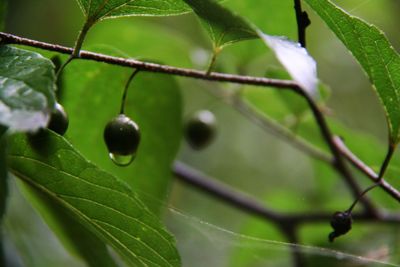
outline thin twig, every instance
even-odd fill
[[[378,183],[382,179],[393,156],[396,149],[396,145],[390,144],[385,158],[382,164],[378,175],[379,179]]]
[[[359,201],[370,191],[379,186],[379,182],[378,182],[374,184],[365,189],[361,194],[362,195],[359,195],[357,199],[355,199],[351,206],[344,212],[351,214],[353,210]]]
[[[294,0],[294,6],[295,10],[296,18],[298,33],[298,40],[302,47],[306,47],[306,29],[310,24],[311,23],[309,19],[308,14],[304,11],[302,10],[301,1],[302,0]]]
[[[214,48],[213,51],[213,53],[208,66],[207,69],[206,74],[209,75],[212,71],[216,62],[218,56],[221,50],[219,49],[221,48]]]
[[[142,71],[154,72],[193,78],[205,80],[236,83],[239,84],[245,84],[261,86],[269,86],[282,89],[288,89],[296,91],[301,89],[297,83],[293,81],[287,80],[272,79],[260,77],[245,76],[220,73],[213,72],[208,75],[205,71],[196,70],[184,68],[180,68],[164,65],[140,61],[139,60],[114,57],[102,54],[84,51],[81,51],[79,58],[84,59],[107,63],[109,64],[134,68],[140,69]],[[25,45],[65,54],[71,54],[74,50],[68,47],[42,42],[6,33],[0,32],[0,38],[3,43]]]
[[[139,72],[139,70],[137,69],[135,69],[128,79],[125,85],[122,97],[120,110],[120,114],[124,114],[125,105],[128,91],[128,89],[131,83],[134,78]]]

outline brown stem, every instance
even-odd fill
[[[125,85],[122,97],[120,109],[120,114],[124,114],[125,105],[127,96],[128,89],[131,83],[134,78],[139,72],[139,70],[137,69],[135,69],[128,79]]]
[[[206,74],[209,75],[212,71],[216,62],[218,56],[221,50],[219,49],[221,48],[215,48],[214,47],[213,52],[211,59],[207,68]]]
[[[114,57],[102,54],[84,51],[80,51],[80,59],[84,59],[107,63],[109,64],[134,68],[140,69],[142,71],[154,72],[180,76],[213,81],[228,82],[240,84],[244,84],[262,86],[269,86],[282,89],[286,89],[297,90],[299,87],[297,83],[293,81],[287,80],[272,79],[260,77],[245,76],[211,72],[209,75],[204,71],[182,68],[140,61],[132,59],[127,59],[118,57]],[[0,38],[3,43],[25,45],[66,54],[72,54],[74,49],[63,46],[56,45],[38,41],[20,37],[11,34],[0,32]]]
[[[310,24],[311,23],[309,19],[308,14],[304,11],[302,10],[301,1],[302,0],[294,0],[294,5],[296,17],[297,26],[298,34],[298,40],[302,47],[306,47],[306,29]]]
[[[392,144],[390,144],[388,150],[388,151],[384,160],[381,166],[378,177],[379,177],[379,181],[382,180],[382,179],[393,156],[396,149],[396,146]]]

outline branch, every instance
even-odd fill
[[[299,224],[308,223],[317,223],[330,221],[332,214],[323,212],[314,212],[300,213],[296,214],[279,212],[267,207],[259,201],[212,178],[192,168],[181,162],[175,161],[173,168],[173,174],[181,181],[212,196],[221,200],[228,204],[245,212],[267,220],[276,224],[280,227],[295,227]],[[376,215],[368,213],[354,213],[352,216],[355,220],[365,222],[378,222],[394,224],[398,224],[400,221],[400,215],[386,214],[380,214]]]
[[[311,23],[308,16],[307,12],[303,11],[301,5],[301,0],[294,0],[294,5],[296,17],[298,33],[298,40],[302,47],[306,47],[306,29],[310,24]]]
[[[345,156],[348,161],[356,168],[366,175],[372,181],[376,183],[379,182],[380,176],[376,173],[368,166],[349,150],[340,137],[334,137],[333,141],[341,153],[341,154]],[[394,188],[387,182],[385,181],[383,177],[379,185],[381,188],[395,199],[400,202],[400,192]]]
[[[205,80],[236,83],[239,84],[245,84],[261,86],[270,86],[283,89],[287,89],[297,91],[302,89],[300,87],[296,82],[288,80],[271,79],[267,78],[217,73],[213,72],[209,74],[205,71],[194,70],[192,69],[180,68],[164,65],[140,61],[133,59],[127,59],[118,57],[114,57],[102,54],[85,51],[80,51],[79,58],[102,62],[110,64],[134,68],[144,71],[162,73],[173,75],[188,77]],[[72,54],[74,50],[68,47],[57,45],[47,43],[20,37],[11,34],[0,32],[0,42],[6,44],[14,44],[25,45],[70,55]]]

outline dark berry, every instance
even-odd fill
[[[52,112],[50,118],[47,128],[59,134],[60,135],[64,135],[68,128],[69,122],[69,120],[67,114],[64,109],[62,105],[58,103],[56,103],[55,107]]]
[[[138,125],[132,120],[124,114],[121,114],[111,120],[106,126],[104,130],[104,139],[109,152],[116,155],[126,156],[135,154],[137,150],[140,140],[140,131]]]
[[[216,121],[215,117],[213,113],[207,110],[202,110],[195,113],[187,122],[185,126],[185,137],[190,146],[194,149],[198,150],[203,148],[210,144],[213,139],[215,135],[216,129]]]
[[[333,232],[329,234],[329,242],[333,242],[335,238],[336,238],[347,233],[351,228],[352,224],[352,217],[350,212],[335,212],[332,217],[330,222],[332,227],[334,231]]]

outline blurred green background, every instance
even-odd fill
[[[200,109],[207,109],[215,113],[218,121],[218,134],[212,145],[201,151],[193,151],[183,140],[178,158],[196,168],[263,201],[276,210],[292,212],[325,210],[329,212],[346,209],[352,200],[341,180],[326,166],[311,159],[280,139],[256,126],[229,106],[210,94],[209,89],[235,90],[237,86],[178,78],[184,98],[185,118]],[[165,220],[170,230],[176,235],[184,266],[290,266],[290,246],[266,241],[287,241],[272,225],[247,215],[178,182],[174,182],[169,195],[169,202],[162,204],[166,206]],[[341,123],[345,133],[359,142],[353,144],[361,157],[374,167],[378,167],[384,155],[387,138],[386,122],[382,108],[364,73],[344,47],[313,12],[309,11],[312,23],[307,32],[308,50],[318,63],[319,78],[330,87],[331,96],[326,105],[330,110],[329,114],[336,122]],[[194,16],[189,14],[184,16],[160,18],[126,18],[102,21],[92,29],[84,46],[91,49],[115,48],[129,57],[149,59],[180,67],[204,69],[210,57],[211,43]],[[332,253],[324,253],[317,247],[325,247],[344,252],[400,264],[400,226],[393,226],[355,223],[351,233],[332,244],[326,243],[330,228],[328,223],[304,226],[300,232],[300,242],[317,248],[300,248],[301,253],[307,258],[308,266],[385,266],[377,263],[367,263]],[[70,257],[23,198],[14,190],[5,223],[6,228],[7,250],[15,260],[15,266],[85,266],[78,260]],[[38,40],[71,46],[83,22],[83,16],[74,0],[10,0],[6,28],[7,32]],[[292,40],[296,40],[296,27],[292,0],[227,0],[223,4],[247,18],[269,34],[288,36]],[[216,71],[262,76],[268,69],[280,67],[261,41],[247,41],[226,48],[217,60]],[[336,0],[337,4],[351,13],[377,26],[384,31],[395,48],[400,52],[400,0]],[[383,208],[400,211],[398,204],[378,190],[371,193]],[[369,183],[361,174],[357,177],[365,187]],[[276,95],[271,94],[272,101],[278,101]],[[398,156],[393,165],[400,166]],[[399,181],[393,180],[394,184],[400,185]],[[290,113],[283,116],[290,118]]]

